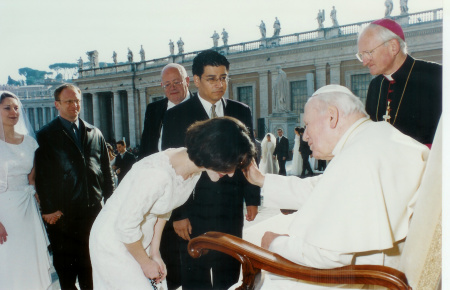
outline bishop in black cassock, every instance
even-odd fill
[[[435,63],[415,59],[407,53],[405,36],[400,25],[393,20],[384,18],[373,22],[362,31],[358,40],[358,52],[356,56],[363,64],[369,68],[372,75],[379,75],[371,81],[368,89],[366,105],[366,110],[372,120],[377,121],[387,121],[403,133],[424,144],[431,145],[442,111],[442,65]]]
[[[391,76],[393,80],[389,81],[384,75],[380,75],[371,81],[368,91],[366,105],[366,110],[373,121],[383,121],[386,114],[388,98],[390,101],[390,118],[388,121],[403,133],[411,137],[424,144],[431,144],[442,112],[442,66],[438,64],[415,59],[408,55],[402,66],[394,73]]]

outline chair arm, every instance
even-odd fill
[[[253,289],[259,281],[261,270],[265,270],[272,273],[301,280],[318,283],[341,284],[364,284],[384,286],[390,289],[411,289],[407,282],[406,276],[401,272],[397,270],[386,266],[366,265],[354,265],[331,269],[319,269],[303,266],[292,262],[278,255],[239,238],[228,234],[217,232],[208,232],[191,240],[188,245],[188,252],[192,257],[197,258],[208,252],[208,250],[214,250],[222,252],[231,256],[238,260],[242,264],[243,278],[243,284],[238,289]]]

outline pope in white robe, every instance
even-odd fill
[[[265,206],[298,210],[291,219],[288,232],[280,233],[266,232],[262,240],[262,247],[278,254],[296,263],[311,267],[324,269],[359,264],[383,265],[397,268],[403,244],[408,231],[408,224],[412,213],[417,191],[426,163],[429,151],[427,147],[402,133],[386,122],[373,122],[368,117],[361,102],[347,88],[336,85],[328,85],[316,91],[306,104],[304,120],[306,127],[304,138],[309,143],[314,157],[331,161],[323,175],[304,179],[269,174],[263,175],[253,165],[246,174],[249,181],[262,187]],[[335,288],[351,288],[364,286],[334,285],[324,286],[270,274],[265,276],[263,289],[320,289],[324,287]]]

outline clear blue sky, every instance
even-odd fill
[[[156,1],[146,0],[83,0],[79,1],[59,0],[1,0],[0,5],[1,16],[0,21],[0,84],[6,84],[8,75],[19,80],[18,69],[24,67],[49,71],[48,66],[53,63],[64,62],[75,63],[80,56],[87,62],[87,51],[98,50],[100,62],[110,62],[113,51],[117,52],[119,61],[125,61],[128,46],[134,52],[135,60],[139,59],[139,52],[141,43],[146,51],[146,59],[163,57],[169,54],[169,38],[176,42],[181,36],[185,44],[185,52],[205,49],[213,46],[211,37],[215,29],[219,34],[224,27],[229,32],[229,44],[254,40],[260,37],[258,26],[261,20],[265,22],[268,36],[274,32],[272,26],[276,16],[281,22],[281,35],[317,29],[316,17],[319,9],[325,9],[326,20],[325,27],[331,26],[330,13],[332,6],[336,6],[338,22],[342,25],[384,17],[384,0],[310,0],[306,1],[292,0],[238,0],[216,1],[194,0]],[[409,9],[411,13],[443,7],[442,0],[409,0]],[[394,9],[392,15],[400,15],[399,0],[394,0]]]

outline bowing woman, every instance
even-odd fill
[[[160,255],[160,243],[162,230],[173,209],[177,208],[187,201],[202,173],[206,173],[213,182],[217,181],[225,175],[232,176],[236,169],[246,168],[257,154],[250,138],[248,130],[239,120],[229,117],[221,117],[195,123],[187,130],[185,142],[186,148],[169,149],[149,156],[136,163],[123,179],[98,216],[92,228],[90,236],[90,252],[93,270],[94,289],[155,289],[163,283],[162,288],[167,289],[165,278],[168,275],[165,264]]]

